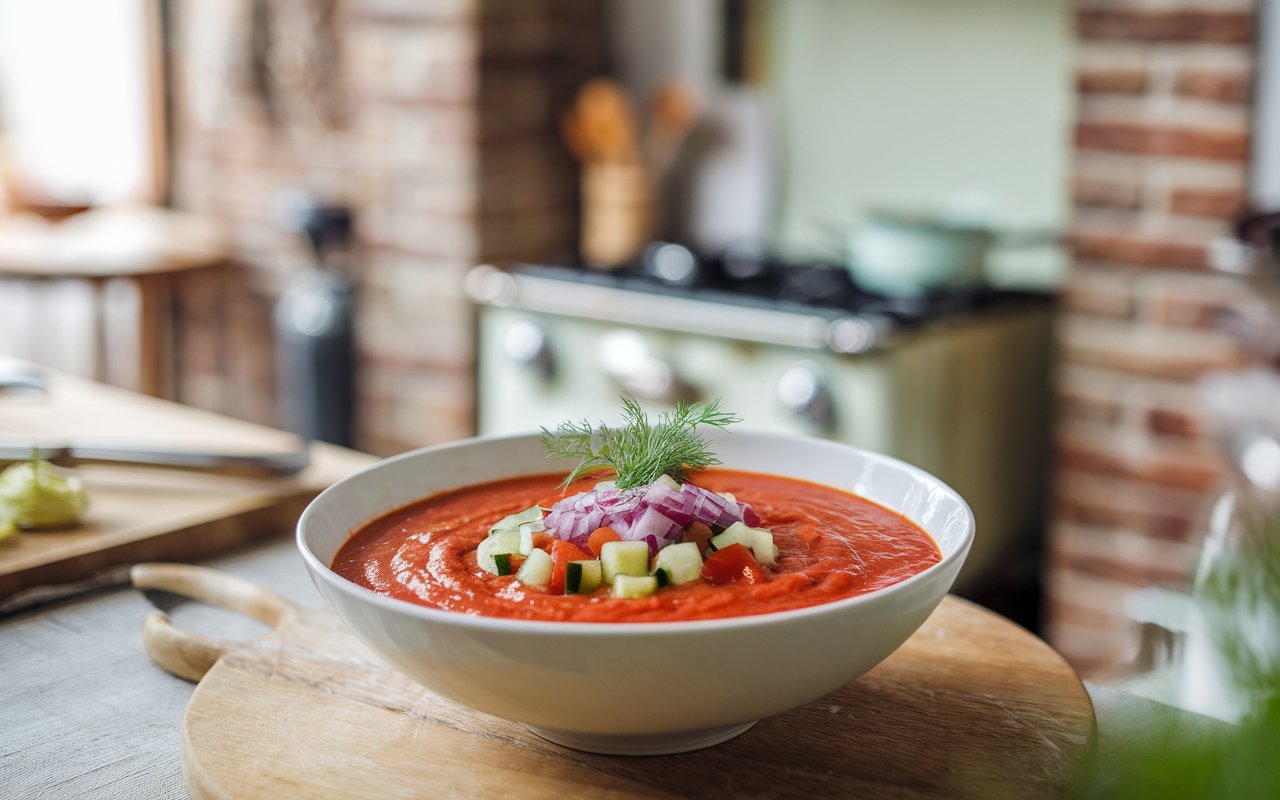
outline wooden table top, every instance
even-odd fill
[[[225,227],[212,218],[163,208],[131,207],[94,210],[54,223],[32,216],[0,217],[0,276],[27,279],[97,279],[156,276],[212,267],[225,263],[230,255],[229,239]]]
[[[153,609],[140,593],[126,587],[123,570],[112,579],[81,587],[75,595],[0,617],[0,707],[5,710],[5,723],[0,725],[0,783],[7,797],[144,797],[161,799],[189,797],[182,774],[179,733],[193,687],[155,666],[143,648],[141,623]],[[1124,755],[1127,745],[1156,728],[1152,720],[1168,720],[1170,708],[1099,687],[1086,685],[1097,711],[1099,764],[1076,797],[1096,796],[1089,787],[1104,784],[1130,766]],[[303,606],[317,608],[323,605],[290,539],[291,525],[280,524],[273,535],[230,555],[202,558],[202,563],[261,584]],[[226,639],[243,639],[263,630],[256,622],[192,603],[177,610],[173,620],[183,628]],[[148,412],[165,407],[158,401],[108,390],[115,400],[127,404],[138,400],[144,422]],[[110,420],[90,418],[86,429],[103,433]],[[147,433],[140,421],[116,432],[130,435]],[[188,409],[197,420],[204,414]]]

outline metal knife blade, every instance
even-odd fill
[[[75,440],[35,446],[30,440],[19,440],[12,437],[0,437],[0,464],[30,460],[38,452],[40,457],[58,466],[71,467],[87,465],[112,465],[159,468],[247,477],[285,477],[297,474],[310,464],[309,450],[305,445],[295,451],[266,453],[221,452],[157,448]]]

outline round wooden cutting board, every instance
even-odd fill
[[[136,586],[165,589],[255,616],[275,628],[258,639],[234,645],[211,642],[177,630],[159,613],[148,619],[143,635],[152,657],[169,671],[199,682],[188,706],[180,734],[186,784],[195,798],[415,798],[470,797],[554,798],[823,797],[1059,797],[1069,791],[1091,750],[1095,725],[1092,703],[1076,675],[1057,653],[1024,629],[967,601],[949,596],[904,647],[862,678],[811,705],[762,721],[740,737],[710,748],[678,755],[637,758],[586,754],[548,743],[522,727],[440,699],[400,674],[366,649],[329,611],[302,610],[255,586],[213,571],[176,565],[139,565],[133,574]]]

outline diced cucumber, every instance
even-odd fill
[[[655,568],[663,570],[667,573],[672,584],[680,584],[696,580],[700,577],[703,560],[697,544],[692,541],[667,546],[658,552],[655,563]]]
[[[600,561],[596,560],[579,560],[566,563],[565,594],[587,594],[599,587],[602,581],[602,566]]]
[[[528,555],[534,548],[534,540],[535,534],[545,531],[545,527],[535,527],[541,525],[541,522],[522,524],[518,531],[520,539],[519,550],[521,554]]]
[[[535,549],[529,553],[524,563],[516,575],[517,579],[526,584],[532,586],[545,587],[549,584],[554,564],[552,557],[543,550]]]
[[[664,568],[659,567],[655,569],[652,574],[656,581],[658,589],[668,586],[671,582],[670,573]]]
[[[543,510],[537,505],[503,518],[493,525],[490,529],[489,536],[494,535],[499,532],[507,530],[519,530],[522,524],[528,523],[539,522],[543,519]]]
[[[612,541],[604,544],[601,550],[601,561],[603,569],[603,581],[612,583],[616,576],[649,576],[649,545],[643,541]]]
[[[744,537],[743,532],[739,527],[742,523],[736,523],[714,536],[709,540],[709,544],[716,550],[721,550],[735,543],[742,544],[750,549],[752,537],[748,536]]]
[[[772,532],[762,528],[753,528],[755,542],[752,547],[753,552],[757,560],[761,565],[770,566],[777,566],[778,550],[774,542]]]
[[[520,536],[517,531],[500,531],[482,541],[477,548],[477,560],[481,568],[492,574],[501,574],[494,560],[494,556],[498,554],[519,554]]]
[[[593,489],[597,491],[616,488],[616,481],[612,480],[604,480],[598,482],[594,485]]]
[[[713,537],[710,541],[711,546],[717,550],[722,549],[736,543],[741,544],[751,549],[757,561],[762,565],[773,566],[777,563],[777,548],[773,541],[772,532],[766,529],[749,527],[744,522],[735,522],[721,533]]]
[[[511,561],[512,555],[505,553],[498,553],[493,556],[498,576],[505,576],[510,575],[513,571],[511,567]]]
[[[648,575],[642,576],[635,576],[619,574],[614,579],[612,587],[612,596],[620,598],[641,598],[653,595],[657,588],[657,580],[653,577]]]

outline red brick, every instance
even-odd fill
[[[1123,617],[1123,605],[1126,597],[1136,589],[1145,588],[1145,583],[1108,580],[1079,570],[1052,565],[1047,571],[1046,580],[1047,595],[1056,602],[1060,601],[1080,612],[1093,612],[1096,626],[1101,629],[1114,630],[1123,630],[1128,626]],[[1054,541],[1060,532],[1056,526],[1050,533],[1050,542]]]
[[[1111,425],[1116,424],[1120,421],[1123,410],[1120,405],[1105,398],[1078,394],[1059,388],[1055,396],[1056,414],[1059,422]]]
[[[1122,425],[1131,430],[1166,438],[1202,439],[1208,434],[1203,422],[1198,393],[1192,384],[1182,381],[1144,377],[1103,369],[1067,364],[1060,368],[1057,376],[1058,418],[1068,428],[1083,423],[1095,429],[1102,427],[1119,430]],[[1061,484],[1067,479],[1060,476],[1057,483]]]
[[[297,236],[280,227],[274,202],[283,189],[316,183],[349,188],[342,199],[355,207],[364,262],[358,323],[360,348],[360,443],[382,453],[464,435],[473,430],[473,324],[471,308],[459,291],[462,266],[499,249],[510,258],[535,258],[570,245],[576,169],[563,153],[554,125],[566,91],[602,63],[599,30],[603,19],[600,0],[353,0],[343,4],[337,34],[343,52],[350,125],[330,130],[300,114],[289,119],[289,136],[270,126],[245,80],[234,75],[216,115],[201,115],[181,92],[175,99],[175,193],[179,205],[218,215],[234,225],[237,250],[249,266],[242,283],[262,289],[255,297],[227,299],[247,319],[191,314],[204,332],[189,345],[192,390],[225,411],[258,415],[271,406],[270,387],[269,308],[292,267],[308,257]],[[201,62],[202,52],[177,52],[178,79],[219,67]],[[281,20],[281,37],[303,40],[309,34],[301,17]],[[285,109],[306,106],[296,87],[279,86]],[[224,388],[215,399],[208,391],[212,372]],[[500,63],[519,63],[523,70],[514,74]]]
[[[1113,373],[1081,367],[1071,364],[1064,364],[1059,368],[1056,382],[1057,417],[1060,425],[1087,423],[1094,426],[1113,427],[1121,422],[1125,409],[1118,387],[1123,377]]]
[[[455,104],[471,102],[478,90],[479,72],[477,68],[478,40],[473,29],[463,25],[388,25],[364,23],[349,25],[343,39],[349,89],[362,106],[385,101],[421,104]]]
[[[552,136],[558,108],[551,87],[537,74],[528,69],[496,67],[486,70],[480,89],[480,103],[478,108],[479,140],[482,144],[528,140],[533,132],[545,132]]]
[[[573,216],[570,212],[564,210],[572,208],[576,194],[576,175],[561,167],[549,158],[549,164],[520,173],[498,173],[488,170],[479,179],[479,196],[477,212],[480,216],[486,217],[496,214],[516,214],[528,212],[536,213],[549,208],[562,209],[561,213]]]
[[[1123,541],[1142,542],[1142,537],[1121,530],[1108,532],[1106,546],[1077,547],[1075,541],[1077,526],[1059,525],[1050,548],[1050,557],[1055,566],[1072,570],[1097,578],[1136,588],[1152,585],[1178,585],[1187,583],[1191,568],[1185,563],[1172,563],[1160,548],[1167,548],[1167,543],[1152,543],[1125,554],[1118,545]]]
[[[1141,304],[1140,315],[1142,319],[1155,324],[1174,327],[1202,329],[1212,329],[1217,328],[1222,315],[1229,307],[1218,298],[1211,296],[1186,296],[1175,294],[1162,294]]]
[[[1143,187],[1140,182],[1131,180],[1099,178],[1084,176],[1076,176],[1072,183],[1072,199],[1077,206],[1136,210],[1142,205]]]
[[[1248,199],[1244,191],[1236,189],[1214,189],[1187,187],[1179,187],[1172,190],[1169,201],[1170,210],[1176,214],[1224,219],[1235,219],[1246,209]]]
[[[1118,674],[1126,674],[1131,671],[1131,665],[1136,656],[1138,637],[1137,628],[1122,632],[1051,618],[1048,625],[1047,637],[1049,642],[1067,661],[1081,678],[1108,682]]]
[[[1062,468],[1132,479],[1168,487],[1206,492],[1218,485],[1221,475],[1221,465],[1215,450],[1202,443],[1145,437],[1119,441],[1115,433],[1072,429],[1059,430],[1055,446],[1056,463]]]
[[[458,23],[467,21],[474,16],[476,0],[346,0],[343,5],[343,13],[353,19],[365,19],[402,26],[426,23]]]
[[[358,221],[361,238],[367,245],[405,254],[438,260],[474,259],[479,248],[478,232],[472,217],[434,216],[397,209],[375,207],[366,209]]]
[[[1081,68],[1077,73],[1076,84],[1077,91],[1082,94],[1114,94],[1141,95],[1146,92],[1149,84],[1149,71],[1142,67],[1098,66]]]
[[[1227,104],[1242,105],[1251,101],[1252,75],[1246,71],[1213,70],[1202,68],[1188,68],[1179,72],[1175,80],[1174,91],[1180,95]]]
[[[1119,583],[1064,567],[1051,566],[1046,575],[1048,607],[1046,614],[1046,632],[1048,641],[1082,674],[1087,670],[1110,670],[1119,664],[1131,662],[1136,652],[1138,643],[1136,627],[1123,616],[1124,599],[1139,587]]]
[[[1231,369],[1249,365],[1250,359],[1233,340],[1213,332],[1158,327],[1149,325],[1131,325],[1102,320],[1076,318],[1063,321],[1059,330],[1062,354],[1065,362],[1100,367],[1131,375],[1181,379],[1193,379],[1211,369]]]
[[[1211,274],[1153,274],[1148,276],[1135,287],[1137,318],[1154,325],[1209,330],[1219,328],[1223,315],[1228,312],[1248,308],[1261,307],[1261,301],[1250,286],[1230,276]]]
[[[1080,37],[1087,40],[1130,40],[1169,43],[1193,42],[1238,43],[1243,44],[1252,42],[1254,27],[1254,14],[1244,10],[1178,9],[1109,9],[1087,8],[1077,13],[1077,30]]]
[[[1189,438],[1199,438],[1205,434],[1204,426],[1196,415],[1185,411],[1160,408],[1148,409],[1146,420],[1148,429],[1153,433],[1160,435]]]
[[[1099,121],[1080,121],[1076,126],[1075,145],[1082,150],[1110,151],[1158,156],[1177,156],[1237,162],[1244,162],[1249,156],[1250,132],[1246,126],[1225,128],[1189,127],[1117,120]]]
[[[1209,266],[1207,246],[1202,243],[1183,241],[1152,234],[1131,232],[1122,228],[1108,231],[1078,228],[1071,235],[1072,251],[1077,259],[1112,262],[1147,267],[1205,269]]]
[[[1055,482],[1054,497],[1055,519],[1097,528],[1119,528],[1164,544],[1193,541],[1199,537],[1205,501],[1199,492],[1072,470],[1061,470]]]
[[[1133,285],[1132,277],[1116,269],[1091,267],[1077,264],[1062,289],[1061,302],[1063,309],[1072,312],[1123,319],[1131,316],[1133,312]]]

